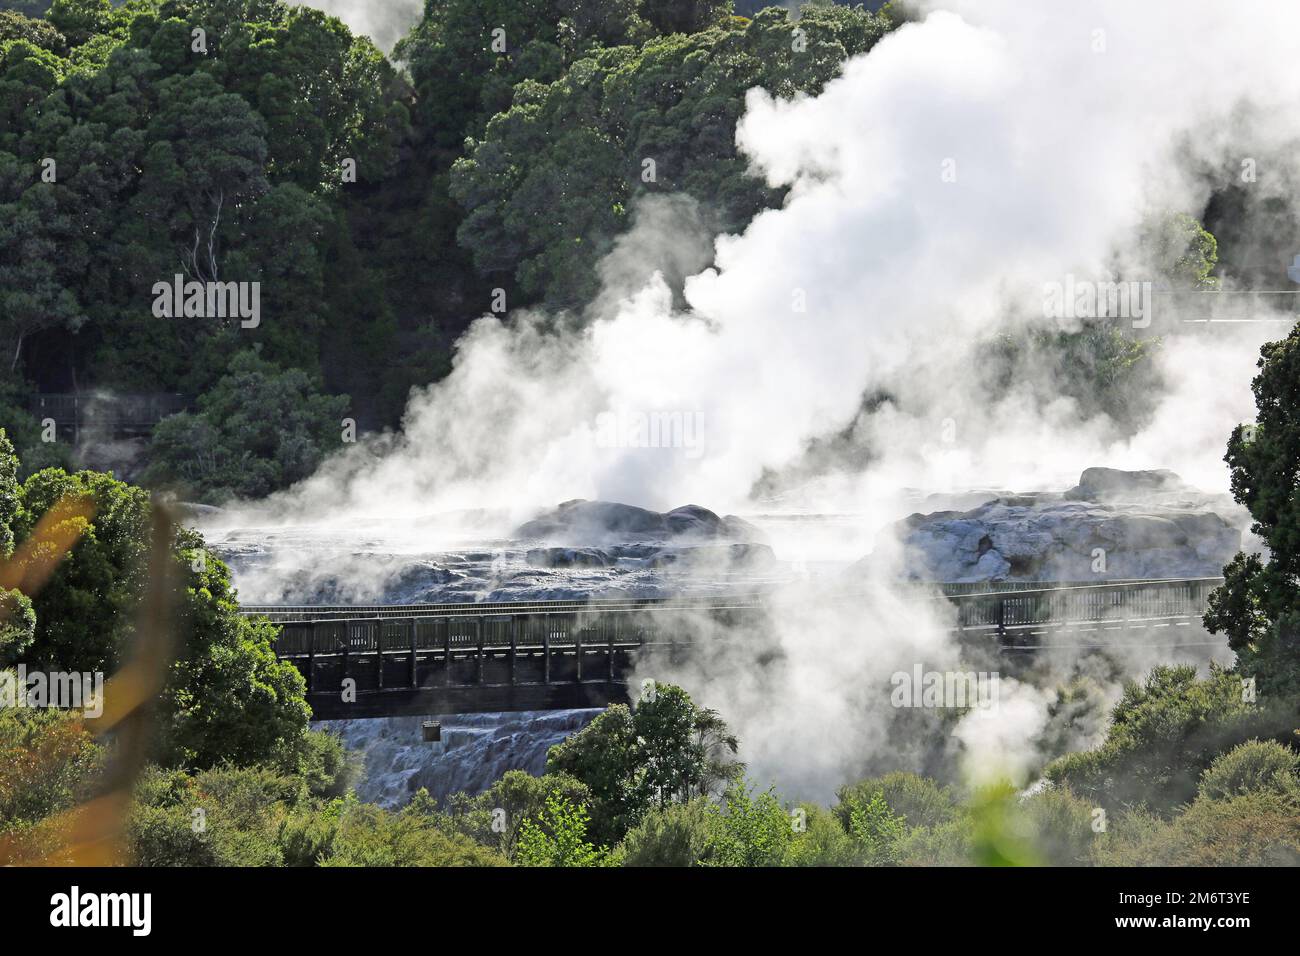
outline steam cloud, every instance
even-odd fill
[[[419,21],[424,5],[423,0],[340,0],[314,0],[303,5],[314,7],[342,20],[354,33],[370,37],[381,50],[389,52],[402,37]]]
[[[1253,415],[1249,383],[1260,343],[1282,334],[1276,324],[1241,324],[1217,333],[1195,325],[1166,339],[1160,360],[1165,390],[1145,396],[1149,425],[1133,436],[1103,415],[1085,416],[1048,381],[1020,382],[992,394],[980,378],[975,342],[1010,319],[1042,322],[1043,285],[1067,276],[1150,278],[1136,235],[1151,216],[1200,211],[1214,188],[1233,182],[1247,157],[1258,162],[1257,196],[1281,195],[1297,175],[1294,38],[1300,35],[1300,8],[1261,3],[1014,3],[1009,0],[953,0],[883,40],[817,97],[785,101],[751,90],[738,138],[756,173],[791,190],[784,208],[762,214],[741,234],[707,239],[698,210],[681,198],[651,197],[603,270],[606,290],[587,316],[482,318],[464,335],[450,377],[412,396],[401,436],[335,458],[311,479],[241,520],[374,520],[466,508],[499,508],[517,515],[573,497],[603,498],[660,508],[694,500],[720,511],[744,511],[763,471],[798,460],[810,439],[853,424],[877,457],[862,473],[828,478],[807,489],[798,507],[896,516],[900,488],[1065,487],[1088,465],[1172,468],[1207,490],[1227,490],[1222,451],[1230,428]],[[890,672],[920,660],[938,669],[956,660],[939,613],[899,603],[881,559],[870,603],[804,620],[775,620],[786,663],[760,674],[734,663],[686,674],[689,687],[738,727],[756,779],[778,781],[792,795],[819,795],[883,750],[909,762],[878,702],[845,688],[884,688]],[[599,414],[620,409],[703,412],[704,454],[688,456],[664,448],[602,448],[594,439]],[[1047,719],[1041,692],[1026,686],[998,728],[958,728],[966,748],[987,747],[1001,764],[1029,770]],[[891,399],[863,414],[863,394],[882,389]],[[946,420],[956,426],[956,443],[940,440]]]

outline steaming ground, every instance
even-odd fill
[[[1247,191],[1244,243],[1287,263],[1299,250],[1276,250],[1250,216],[1271,203],[1292,210],[1299,160],[1293,39],[1300,34],[1300,7],[1266,4],[954,2],[889,36],[816,97],[786,102],[753,90],[737,136],[756,174],[790,190],[785,207],[761,214],[741,235],[702,237],[692,200],[651,195],[602,271],[606,289],[586,315],[482,317],[461,340],[450,376],[412,395],[401,434],[347,450],[294,490],[226,518],[226,526],[262,529],[320,524],[341,556],[360,555],[382,522],[408,526],[420,515],[496,509],[506,529],[540,508],[581,496],[662,509],[694,500],[722,512],[863,516],[864,536],[907,511],[903,489],[1064,488],[1088,465],[1172,469],[1208,493],[1228,491],[1222,453],[1230,429],[1254,415],[1249,384],[1260,344],[1286,333],[1276,313],[1251,312],[1252,322],[1186,324],[1179,312],[1119,324],[1128,334],[1162,337],[1158,383],[1126,398],[1141,428],[1081,408],[1044,369],[994,387],[983,374],[980,342],[1015,324],[1043,326],[1044,287],[1074,276],[1094,281],[1159,279],[1157,256],[1140,239],[1145,225],[1181,212],[1199,216],[1213,190],[1236,184]],[[984,723],[889,708],[887,676],[918,663],[940,671],[961,657],[934,606],[902,598],[894,585],[896,565],[872,561],[863,604],[780,613],[771,623],[775,665],[733,655],[680,677],[703,702],[720,710],[741,736],[754,778],[793,795],[820,795],[865,769],[900,766],[1031,775],[1046,751],[1095,741],[1119,680],[1153,661],[1075,662],[1006,680],[1002,708]],[[782,494],[780,508],[754,502],[763,478],[806,461],[810,443],[851,428],[858,466],[824,471]],[[602,415],[636,412],[699,416],[699,440],[667,448],[600,438]],[[776,560],[808,564],[826,553],[812,534],[778,551]],[[1078,678],[1092,687],[1081,708],[1053,708],[1057,685]],[[1203,298],[1196,317],[1218,318],[1227,299]],[[419,546],[434,554],[451,550],[440,533]],[[1259,171],[1253,182],[1240,179],[1246,159]]]

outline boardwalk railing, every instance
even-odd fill
[[[151,393],[129,394],[87,392],[38,394],[29,396],[28,405],[30,412],[40,420],[51,419],[59,427],[77,431],[87,428],[103,429],[118,432],[150,429],[164,418],[185,410],[190,404],[186,396],[173,393]]]
[[[668,662],[678,662],[705,633],[719,627],[738,634],[757,633],[768,609],[781,599],[747,595],[727,598],[651,599],[343,607],[246,606],[243,614],[266,617],[283,626],[275,651],[302,671],[316,718],[602,706],[627,698],[626,682],[638,654],[666,654]],[[930,588],[929,599],[954,605],[954,630],[971,639],[991,638],[1010,650],[1042,647],[1033,642],[1047,630],[1092,624],[1113,629],[1195,623],[1219,578],[1079,584],[997,585],[959,586],[937,597]],[[828,600],[855,604],[863,597],[844,593]]]

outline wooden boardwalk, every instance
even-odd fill
[[[265,617],[283,626],[275,652],[298,667],[307,681],[309,702],[317,719],[599,707],[628,700],[628,679],[637,662],[658,659],[670,666],[686,660],[697,643],[720,640],[720,630],[736,641],[761,628],[781,599],[749,595],[723,598],[571,601],[335,607],[246,606],[244,614]],[[1209,595],[1222,579],[1207,578],[1090,584],[950,585],[928,600],[953,604],[953,629],[965,640],[993,643],[1004,652],[1034,653],[1057,647],[1103,647],[1118,643],[1187,644],[1175,631],[1197,627]],[[828,603],[862,604],[863,596],[844,593],[824,598]]]

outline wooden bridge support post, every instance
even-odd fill
[[[417,657],[418,646],[417,637],[417,621],[414,617],[409,620],[409,639],[410,657],[409,664],[410,688],[414,690],[418,688],[418,680]]]
[[[452,654],[451,623],[449,618],[442,622],[444,629],[444,669],[443,682],[444,686],[451,686]]]
[[[573,623],[573,629],[575,644],[575,652],[576,682],[580,684],[583,678],[583,647],[581,623],[575,615]]]
[[[607,676],[609,681],[613,682],[615,678],[615,636],[617,628],[613,621],[607,621],[606,624],[608,634],[607,655]]]
[[[378,619],[376,623],[377,679],[377,689],[382,692],[384,688],[384,623],[382,619]]]
[[[310,695],[314,690],[315,684],[315,656],[317,641],[318,624],[313,621],[309,634],[308,664],[307,679],[307,691]]]
[[[543,616],[543,643],[544,665],[544,683],[548,685],[551,683],[551,638],[549,617]]]
[[[475,617],[475,630],[477,645],[477,684],[482,685],[484,681],[484,628],[483,617]]]
[[[516,667],[517,661],[519,617],[515,615],[512,615],[509,622],[510,636],[510,649],[509,681],[512,687],[517,683]]]

